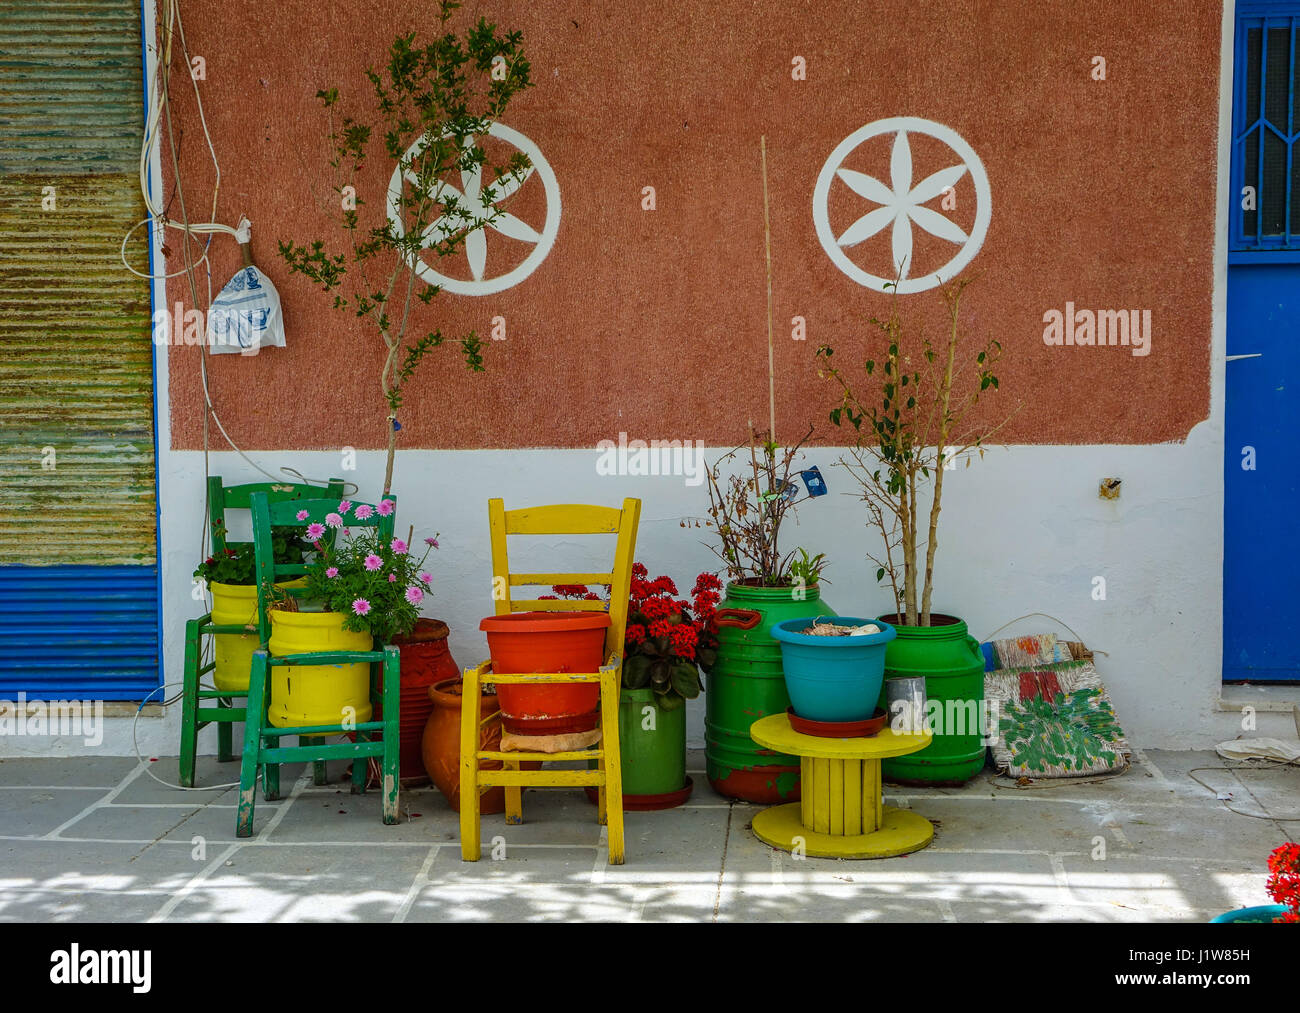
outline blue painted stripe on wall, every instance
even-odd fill
[[[11,699],[20,691],[30,699],[74,698],[116,700],[140,700],[159,686],[159,623],[156,566],[56,566],[46,567],[0,566],[0,698]]]

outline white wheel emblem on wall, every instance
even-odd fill
[[[459,188],[442,179],[435,184],[434,195],[444,194],[455,198],[469,213],[444,214],[424,230],[424,248],[455,234],[476,219],[481,219],[494,210],[494,205],[514,195],[535,173],[543,186],[546,200],[546,218],[540,233],[511,213],[500,210],[492,222],[465,236],[464,247],[471,277],[468,281],[442,275],[421,258],[414,269],[422,279],[448,292],[477,296],[499,292],[521,282],[546,258],[558,231],[561,209],[559,188],[553,171],[536,144],[523,134],[498,122],[492,122],[488,135],[510,144],[528,156],[531,165],[516,176],[507,176],[490,184],[491,198],[485,194],[479,165],[471,171],[462,171]],[[492,230],[516,240],[534,245],[517,267],[497,276],[486,276],[489,247],[488,233]],[[388,193],[388,216],[399,236],[404,234],[403,221],[398,204],[403,188],[401,168],[394,170]],[[416,155],[426,142],[422,137],[408,148],[407,156]],[[406,178],[413,183],[412,173]]]
[[[958,275],[978,253],[987,232],[991,214],[991,193],[986,173],[975,151],[950,127],[915,117],[895,117],[871,123],[853,132],[833,150],[816,180],[813,197],[813,217],[818,239],[834,264],[857,283],[885,293],[894,281],[898,264],[903,265],[897,291],[903,295],[927,290]],[[976,215],[970,235],[938,211],[924,205],[955,184],[969,172],[976,196]],[[889,186],[870,175],[841,167],[846,157],[866,140],[885,134],[895,134],[891,155]],[[940,141],[956,153],[960,163],[936,172],[914,185],[909,133],[924,134]],[[866,201],[881,205],[858,218],[837,237],[829,224],[828,201],[831,185],[836,177]],[[936,271],[912,277],[913,226],[960,247],[953,257]],[[871,274],[854,263],[844,251],[892,226],[893,267],[881,275]]]

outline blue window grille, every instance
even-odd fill
[[[1300,40],[1300,0],[1244,0],[1237,5],[1236,20],[1232,148],[1231,253],[1242,254],[1233,260],[1300,260],[1300,109],[1296,108],[1300,87],[1300,62],[1296,61]]]

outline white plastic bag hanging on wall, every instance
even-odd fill
[[[273,284],[253,263],[249,243],[249,222],[241,218],[238,237],[244,264],[213,301],[208,314],[206,334],[210,352],[214,354],[237,353],[254,356],[261,348],[286,346],[280,298]]]

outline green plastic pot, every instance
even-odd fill
[[[655,692],[651,688],[624,689],[619,694],[619,726],[622,776],[622,789],[625,795],[661,795],[682,790],[686,781],[686,706],[668,710],[658,706]]]
[[[709,782],[723,796],[765,804],[799,800],[799,759],[758,746],[749,735],[750,726],[761,717],[786,711],[790,704],[784,677],[780,644],[770,633],[771,628],[784,620],[837,615],[820,597],[819,588],[761,587],[729,583],[718,611],[718,645],[716,665],[706,679],[706,768]]]
[[[968,634],[966,623],[957,617],[932,613],[930,627],[904,625],[895,614],[879,616],[879,621],[894,624],[898,635],[886,648],[885,679],[924,677],[928,700],[943,707],[936,715],[933,743],[919,752],[882,761],[884,777],[897,783],[957,786],[969,780],[984,767],[986,749],[978,727],[984,699],[984,660],[978,641]],[[880,707],[887,707],[886,690],[882,689]],[[956,731],[958,715],[962,726],[960,735]]]

